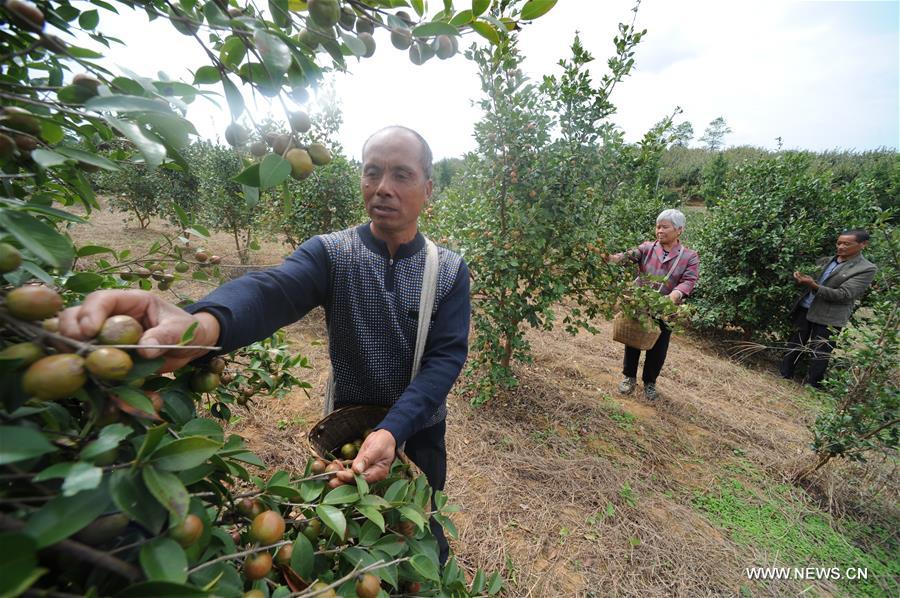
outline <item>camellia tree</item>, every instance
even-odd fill
[[[302,104],[309,84],[352,57],[366,58],[375,51],[374,29],[388,29],[415,64],[455,54],[458,35],[472,31],[497,44],[513,29],[551,9],[554,0],[476,1],[459,11],[447,0],[427,18],[423,0],[270,0],[265,7],[219,1],[115,0],[90,2],[5,0],[0,31],[0,185],[0,342],[0,595],[237,596],[381,596],[397,592],[465,596],[497,593],[503,581],[478,571],[469,582],[453,558],[440,570],[429,515],[454,533],[445,496],[438,494],[431,511],[431,491],[421,476],[413,480],[399,461],[384,482],[328,488],[325,480],[344,464],[310,460],[304,471],[277,472],[265,479],[257,474],[263,463],[219,423],[261,391],[277,394],[299,383],[290,371],[305,364],[286,353],[277,338],[169,375],[158,375],[160,361],[140,359],[133,352],[146,324],[121,313],[108,319],[96,338],[84,343],[59,335],[54,315],[97,288],[165,287],[192,267],[206,268],[212,257],[187,245],[206,231],[179,207],[175,210],[185,235],[157,243],[141,256],[96,245],[76,247],[64,230],[67,223],[84,221],[69,208],[79,206],[89,214],[100,206],[86,174],[100,169],[115,172],[123,161],[191,169],[183,153],[196,129],[185,117],[187,103],[216,89],[223,91],[233,120],[223,136],[240,154],[242,169],[234,178],[245,201],[254,201],[261,191],[307,175],[328,155],[300,136],[308,125],[305,112],[286,108],[287,133],[250,148],[259,135],[243,100],[247,86],[268,97],[287,95]],[[168,23],[202,47],[209,61],[197,65],[191,83],[112,73],[100,53],[78,45],[86,36],[111,49],[119,42],[100,25],[103,14],[137,8]],[[102,145],[116,139],[124,140],[131,152],[111,159],[101,154]],[[175,346],[191,346],[192,330]]]

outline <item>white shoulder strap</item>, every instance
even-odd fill
[[[418,325],[410,381],[414,379],[420,370],[426,342],[433,308],[437,291],[437,282],[439,267],[439,259],[437,247],[431,240],[426,237],[426,255],[420,299]],[[326,383],[325,394],[324,414],[327,415],[334,410],[334,373],[332,368]]]

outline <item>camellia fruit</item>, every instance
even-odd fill
[[[254,518],[265,510],[264,505],[257,499],[243,498],[237,505],[237,511],[249,518]]]
[[[55,290],[43,285],[27,285],[12,290],[7,294],[5,299],[6,307],[10,314],[17,318],[30,321],[41,320],[54,316],[63,306],[63,299]]]
[[[192,375],[190,382],[190,387],[194,392],[203,393],[211,392],[220,385],[220,379],[219,375],[208,371],[197,371]]]
[[[43,30],[45,21],[44,14],[32,3],[22,0],[6,0],[4,7],[16,23],[29,30],[34,32],[39,33]]]
[[[209,361],[208,369],[213,373],[221,375],[225,369],[226,365],[224,358],[218,356]]]
[[[135,318],[122,314],[108,317],[102,326],[97,338],[98,342],[105,345],[132,345],[137,344],[144,332],[143,327]]]
[[[340,7],[337,0],[308,0],[307,4],[310,17],[319,27],[328,28],[335,26],[340,20]]]
[[[283,566],[289,566],[293,551],[293,545],[288,544],[283,546],[279,548],[275,555],[274,559],[276,564]]]
[[[381,587],[380,578],[375,575],[367,572],[366,574],[359,576],[355,587],[357,596],[360,598],[374,598],[379,594]]]
[[[182,522],[172,527],[169,531],[169,536],[184,548],[191,546],[201,537],[204,529],[204,525],[202,519],[194,514],[189,514]]]
[[[296,111],[289,114],[289,123],[292,129],[293,130],[302,133],[308,131],[311,126],[311,122],[307,113],[302,111]]]
[[[332,161],[332,156],[328,149],[323,145],[319,143],[312,143],[307,147],[307,151],[314,165],[321,166],[326,165]]]
[[[308,152],[302,149],[294,148],[286,153],[284,157],[291,165],[291,176],[298,180],[307,178],[312,172],[314,167],[313,162]]]
[[[259,514],[254,518],[250,528],[249,536],[252,541],[258,542],[263,545],[268,545],[273,544],[282,539],[285,531],[285,520],[278,512],[269,510]]]
[[[359,41],[363,42],[365,47],[365,51],[362,57],[368,58],[374,55],[376,48],[376,43],[372,34],[368,32],[362,32],[358,34]],[[362,20],[358,21],[357,27],[359,26],[359,22],[362,22]]]
[[[247,141],[249,137],[249,133],[244,127],[237,123],[232,122],[226,129],[224,135],[226,142],[235,147],[244,145]]]
[[[22,380],[23,388],[28,395],[44,400],[56,400],[68,397],[82,387],[87,380],[84,364],[84,358],[75,354],[61,354],[45,357],[32,364],[25,373]]]
[[[22,362],[19,367],[27,367],[34,363],[45,356],[43,349],[34,343],[30,342],[24,342],[5,347],[4,349],[0,350],[0,359],[5,360],[20,359]]]
[[[253,581],[261,579],[267,575],[272,568],[273,561],[269,552],[262,552],[249,555],[245,561],[244,566],[244,574],[247,579]]]
[[[21,253],[13,246],[7,243],[0,243],[0,273],[6,273],[15,270],[21,265],[22,259]]]
[[[85,360],[85,366],[90,373],[99,378],[106,380],[121,380],[127,377],[133,366],[133,362],[129,354],[120,349],[112,347],[101,347],[92,351]]]

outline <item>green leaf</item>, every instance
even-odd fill
[[[484,13],[490,5],[490,0],[472,0],[472,13],[474,17],[477,17]]]
[[[113,249],[107,247],[92,245],[86,245],[78,248],[76,255],[79,257],[86,257],[88,256],[106,253],[116,253]]]
[[[258,29],[254,35],[254,40],[257,49],[267,70],[273,81],[279,81],[287,71],[291,63],[291,54],[286,44],[277,36],[267,32],[262,29]]]
[[[255,163],[245,168],[238,174],[231,178],[232,181],[252,187],[260,187],[260,175],[261,163]]]
[[[314,549],[311,543],[304,534],[299,533],[293,545],[293,551],[291,556],[290,567],[305,580],[312,580],[314,557]]]
[[[356,509],[370,521],[373,523],[384,533],[385,527],[385,523],[384,518],[380,512],[375,507],[362,505],[357,505]]]
[[[523,6],[520,18],[523,20],[531,20],[536,19],[545,14],[554,7],[558,0],[530,0]]]
[[[228,77],[222,77],[222,83],[227,101],[231,112],[232,119],[237,120],[245,110],[245,106],[243,98],[239,90]]]
[[[231,69],[236,69],[241,63],[246,55],[247,49],[243,41],[238,36],[230,36],[223,44],[220,50],[220,59],[224,66]]]
[[[369,494],[362,497],[360,500],[359,504],[367,506],[372,506],[380,510],[391,508],[391,504],[383,498],[377,495],[373,494]]]
[[[0,465],[4,465],[34,458],[49,453],[59,450],[51,444],[42,433],[31,428],[16,426],[0,426]]]
[[[175,520],[180,521],[187,516],[190,497],[182,482],[172,473],[158,470],[152,466],[145,466],[143,470],[143,479],[148,489],[158,502],[166,508]]]
[[[121,77],[115,77],[111,82],[112,86],[118,90],[132,96],[139,96],[147,90],[138,82],[129,78],[119,76]]]
[[[488,595],[494,595],[500,592],[503,588],[504,581],[498,572],[494,572],[491,577],[488,583],[487,591]]]
[[[173,582],[157,581],[149,581],[130,586],[117,594],[114,598],[157,598],[164,596],[167,598],[206,598],[210,595],[209,592],[191,586],[179,584]]]
[[[139,472],[128,469],[119,469],[112,473],[109,484],[111,497],[115,505],[123,512],[146,528],[153,534],[159,533],[167,519],[167,512],[152,496],[143,481]]]
[[[170,106],[165,102],[159,100],[139,96],[123,95],[111,95],[109,96],[96,96],[86,101],[84,105],[86,109],[97,111],[128,112],[156,112],[168,114],[173,114]]]
[[[328,504],[332,505],[339,504],[352,504],[359,500],[359,493],[355,486],[343,485],[335,488],[326,494],[322,501],[323,504]]]
[[[36,540],[39,549],[56,543],[78,532],[107,510],[109,503],[108,489],[102,486],[92,490],[84,491],[69,497],[63,496],[52,499],[29,518],[24,528],[25,532]]]
[[[58,153],[70,159],[102,168],[109,171],[119,171],[119,166],[107,158],[76,148],[60,146],[55,148]]]
[[[213,0],[209,0],[203,7],[203,12],[210,25],[217,27],[228,27],[230,24],[230,20],[229,16],[225,14]]]
[[[479,594],[483,591],[485,583],[485,574],[482,569],[478,569],[473,579],[470,590],[472,594]]]
[[[313,480],[309,481],[301,482],[300,489],[301,497],[304,502],[312,502],[317,501],[326,485],[325,481],[321,480]]]
[[[398,480],[393,483],[384,494],[384,499],[390,503],[401,502],[405,497],[409,488],[409,482],[405,480]]]
[[[347,524],[345,517],[341,510],[333,506],[329,505],[320,504],[316,506],[315,511],[324,524],[330,528],[341,538],[345,536]]]
[[[181,338],[178,345],[185,345],[192,341],[195,335],[196,330],[199,326],[199,322],[194,322],[186,329]]]
[[[471,28],[494,45],[498,44],[500,40],[498,32],[488,23],[484,21],[474,21],[470,24]]]
[[[57,92],[57,99],[59,102],[75,104],[82,104],[89,99],[95,96],[96,92],[92,89],[79,85],[71,84],[60,88]]]
[[[107,122],[137,146],[143,156],[144,160],[149,167],[154,168],[160,165],[165,158],[166,154],[166,149],[164,145],[158,141],[149,137],[137,124],[112,117],[106,117]]]
[[[138,462],[142,461],[155,450],[166,433],[169,424],[164,424],[148,429],[146,433],[142,444],[138,452],[135,460]]]
[[[354,56],[360,57],[364,56],[367,50],[365,45],[357,36],[341,31],[341,40],[349,49]]]
[[[100,287],[103,282],[104,277],[98,274],[91,272],[82,272],[72,276],[66,280],[65,287],[73,291],[81,293],[88,293]]]
[[[33,538],[25,534],[4,532],[0,534],[0,596],[19,596],[41,576],[46,573],[46,569],[37,567],[36,543]]]
[[[99,24],[99,15],[97,10],[87,10],[89,11],[82,12],[78,20],[81,27],[87,30],[92,30]]]
[[[56,166],[62,165],[66,163],[66,158],[60,154],[51,150],[41,149],[36,149],[32,151],[31,156],[32,160],[43,168],[47,169]]]
[[[265,189],[278,185],[289,177],[291,172],[291,164],[280,156],[270,153],[259,163],[258,180],[260,188]]]
[[[98,438],[89,444],[81,451],[80,458],[84,460],[90,460],[117,447],[122,441],[130,436],[134,432],[130,427],[120,423],[113,423],[105,426],[100,432]]]
[[[414,9],[418,16],[422,17],[424,14],[424,0],[410,0],[410,6]]]
[[[41,125],[41,132],[40,136],[50,145],[55,145],[61,142],[65,137],[62,127],[54,122],[47,120],[41,120],[40,127]]]
[[[142,392],[130,387],[122,386],[112,388],[110,392],[115,395],[121,400],[134,408],[154,416],[156,412],[150,399]]]
[[[425,578],[430,580],[440,582],[440,577],[438,568],[432,560],[423,554],[417,554],[412,556],[409,563],[417,572]]]
[[[424,530],[425,524],[425,520],[422,514],[414,507],[410,505],[405,505],[398,508],[402,516],[415,524],[420,530]]]
[[[220,443],[205,437],[195,436],[176,440],[157,449],[152,455],[150,459],[152,463],[156,468],[169,471],[177,471],[189,469],[204,463],[221,447]]]
[[[463,10],[458,13],[450,20],[450,24],[457,27],[465,25],[473,21],[475,17],[472,10]]]
[[[454,36],[459,35],[458,29],[452,25],[441,22],[430,22],[419,25],[412,30],[412,35],[416,37],[423,38],[431,37],[439,35],[449,35]]]
[[[146,125],[153,133],[157,135],[163,140],[176,149],[182,149],[186,147],[190,144],[190,134],[197,134],[195,127],[191,122],[177,115],[172,114],[148,113],[137,116],[136,120],[142,124]]]
[[[168,581],[179,583],[187,581],[188,560],[184,550],[179,544],[170,538],[164,537],[157,537],[142,547],[139,558],[141,566],[149,580],[156,581]]]
[[[195,73],[193,83],[196,84],[212,84],[220,81],[220,73],[215,67],[208,65],[199,67]]]
[[[77,462],[59,463],[45,469],[35,476],[35,481],[43,481],[56,478],[65,478],[62,488],[64,496],[72,496],[83,490],[89,490],[95,488],[100,484],[103,474],[102,469],[89,463],[81,461]]]
[[[448,516],[437,513],[436,512],[433,516],[434,519],[444,527],[447,533],[451,538],[456,539],[458,538],[458,532],[455,525],[452,521]]]

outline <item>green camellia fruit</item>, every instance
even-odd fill
[[[174,268],[176,272],[180,273],[184,273],[188,271],[189,267],[187,263],[186,262],[182,262],[180,261],[175,264]]]
[[[374,55],[376,48],[376,44],[374,38],[372,34],[368,32],[362,32],[358,34],[359,40],[362,41],[366,49],[362,57],[368,58]],[[358,26],[361,21],[359,21],[357,25]]]
[[[22,380],[23,389],[29,395],[42,400],[56,400],[68,397],[82,387],[87,380],[84,364],[84,358],[75,354],[62,354],[45,357],[32,364],[25,373]]]
[[[307,151],[302,149],[294,148],[286,153],[284,157],[291,165],[291,176],[299,180],[307,178],[312,172],[314,167],[312,159]]]
[[[285,531],[285,521],[281,515],[275,511],[270,510],[259,514],[252,521],[249,534],[251,541],[257,542],[263,545],[268,545],[273,544],[282,539]]]
[[[356,30],[358,34],[363,35],[363,34],[371,36],[374,32],[374,25],[370,19],[363,17],[361,17],[356,20]]]
[[[132,345],[137,344],[143,334],[144,330],[140,323],[132,317],[127,315],[116,315],[106,319],[97,337],[98,342],[105,345]]]
[[[0,243],[0,273],[6,273],[15,270],[21,265],[22,259],[21,253],[13,246],[7,243]],[[7,137],[4,135],[0,135],[1,137]]]
[[[273,152],[279,155],[284,155],[287,150],[292,146],[293,142],[292,136],[288,134],[280,134],[275,137],[272,144]]]
[[[112,347],[100,347],[89,354],[85,361],[85,366],[90,373],[99,378],[106,380],[121,380],[127,377],[133,366],[133,362],[129,354],[120,349]]]
[[[127,526],[130,521],[127,515],[123,513],[117,513],[109,515],[100,516],[76,534],[75,539],[82,543],[92,546],[97,546],[108,542],[120,536]]]
[[[262,141],[255,141],[250,145],[249,149],[251,154],[256,157],[261,157],[265,155],[268,151],[267,145]]]
[[[344,459],[354,459],[357,454],[357,450],[355,446],[351,443],[347,443],[342,446],[340,451],[341,455]]]
[[[224,136],[227,143],[234,147],[243,146],[249,138],[249,133],[242,125],[233,122],[226,128]]]
[[[169,536],[184,548],[191,546],[201,537],[204,529],[204,525],[202,519],[194,514],[189,514],[183,521],[169,529]]]
[[[289,114],[289,123],[293,131],[302,133],[308,131],[311,126],[311,122],[307,113],[303,111],[296,111]]]
[[[332,156],[328,149],[323,145],[319,143],[312,143],[307,147],[307,151],[314,165],[319,166],[329,164],[332,160]]]
[[[43,349],[39,346],[31,342],[24,342],[5,347],[4,349],[0,350],[0,360],[5,360],[20,359],[22,362],[19,367],[27,367],[34,363],[45,356]]]
[[[314,546],[317,542],[321,531],[321,521],[318,519],[312,519],[308,521],[302,533]]]
[[[43,285],[27,285],[12,290],[7,294],[5,299],[6,307],[10,314],[17,318],[30,321],[41,320],[54,316],[63,306],[62,297],[54,290]]]
[[[356,20],[356,14],[354,10],[347,6],[341,7],[339,22],[340,27],[348,31],[352,31]]]
[[[307,4],[310,17],[319,27],[328,28],[335,26],[340,20],[340,7],[337,0],[308,0]]]
[[[219,375],[208,371],[196,371],[193,375],[190,381],[190,387],[194,392],[203,393],[211,392],[220,385],[220,379]]]
[[[329,584],[321,581],[316,581],[307,589],[311,592],[316,592],[316,598],[337,598],[337,595],[333,589],[329,587]]]

